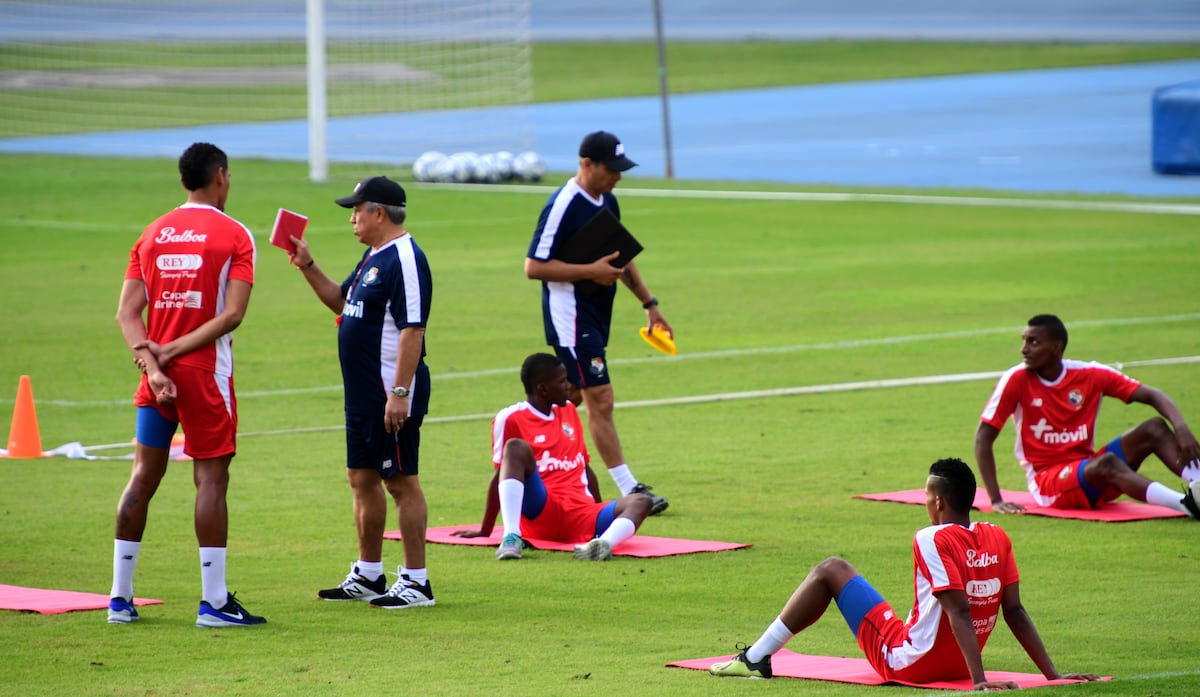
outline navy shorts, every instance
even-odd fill
[[[387,432],[382,413],[370,416],[355,414],[346,414],[347,469],[369,469],[378,471],[383,479],[388,479],[396,474],[415,475],[419,474],[418,459],[420,439],[420,429],[423,419],[421,415],[409,416],[400,430],[392,434]]]
[[[577,388],[595,387],[610,384],[610,380],[604,346],[600,344],[582,344],[575,347],[565,347],[555,346],[555,353],[566,368],[569,381]]]

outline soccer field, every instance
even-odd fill
[[[699,672],[663,668],[666,662],[732,652],[734,642],[754,640],[810,566],[834,553],[852,561],[901,612],[911,604],[910,534],[927,522],[922,507],[852,500],[854,494],[921,487],[929,462],[944,455],[972,459],[974,426],[996,373],[1019,361],[1019,331],[1033,313],[1057,312],[1072,331],[1068,356],[1123,364],[1132,376],[1168,391],[1195,425],[1200,418],[1200,295],[1194,273],[1200,250],[1195,215],[1052,207],[721,197],[629,177],[619,187],[624,222],[646,247],[638,263],[678,334],[679,357],[656,355],[636,334],[644,313],[624,290],[619,294],[610,349],[620,431],[633,471],[672,501],[670,511],[645,523],[644,534],[753,543],[749,550],[587,565],[558,552],[532,552],[518,563],[496,564],[489,549],[429,545],[429,569],[438,607],[393,613],[317,601],[315,591],[341,580],[356,551],[344,468],[340,382],[332,317],[266,236],[278,206],[310,215],[308,237],[318,263],[335,277],[350,271],[361,253],[342,209],[331,203],[371,169],[338,165],[327,184],[308,183],[303,165],[236,161],[228,211],[254,229],[259,246],[257,279],[247,318],[235,335],[241,435],[231,483],[230,588],[269,625],[239,632],[193,628],[198,590],[189,463],[174,464],[155,500],[136,579],[138,596],[163,599],[132,626],[108,626],[101,611],[45,616],[0,612],[0,694],[342,695],[416,689],[427,695],[776,694],[866,695],[882,689],[800,681],[721,681]],[[0,348],[0,421],[8,425],[19,375],[31,375],[44,446],[79,441],[110,460],[0,460],[0,510],[5,521],[0,583],[106,593],[110,584],[113,511],[128,472],[134,418],[128,401],[137,377],[113,319],[129,247],[146,222],[183,199],[173,162],[4,156],[0,194],[0,282],[6,329]],[[428,339],[434,394],[422,444],[422,476],[433,526],[477,523],[490,470],[488,418],[522,396],[516,368],[525,355],[543,348],[537,285],[522,276],[522,261],[541,203],[566,172],[538,186],[501,188],[418,185],[395,173],[409,188],[409,228],[428,254],[436,282]],[[980,514],[1011,532],[1022,572],[1022,595],[1060,670],[1114,675],[1111,683],[1062,690],[1099,695],[1193,695],[1200,691],[1194,586],[1199,528],[1186,519],[1110,524]],[[788,646],[802,653],[858,656],[852,637],[835,611]],[[989,670],[1035,671],[1007,629],[999,629],[983,654]],[[1098,435],[1109,437],[1152,415],[1151,409],[1113,403],[1102,409]],[[1006,454],[1011,425],[997,445],[1004,488],[1023,489],[1021,472]],[[1166,468],[1151,460],[1146,474],[1175,486]],[[399,564],[400,544],[388,542],[384,564]],[[906,688],[886,688],[890,695],[928,694]],[[602,473],[603,494],[617,493]]]

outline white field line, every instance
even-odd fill
[[[619,409],[670,406],[781,397],[947,384],[976,381],[995,380],[1001,375],[1001,371],[963,373],[801,386],[757,390],[618,402],[613,407]],[[344,430],[344,425],[332,425],[238,433],[239,438],[294,435]],[[1200,355],[1128,361],[1116,364],[1128,367],[1200,363]],[[426,418],[424,424],[488,421],[494,417],[495,413],[477,413]],[[132,447],[130,442],[86,446],[85,451],[92,452]]]
[[[1117,212],[1143,214],[1200,215],[1200,204],[1190,203],[1020,198],[902,194],[768,191],[688,189],[654,189],[621,187],[620,194],[627,197],[677,199],[736,200],[798,202],[867,203],[1064,210]],[[430,184],[417,185],[423,187],[451,187],[481,191],[536,194],[544,197],[556,187],[544,186],[479,184]]]
[[[853,349],[858,348],[977,337],[1010,333],[1016,342],[1023,327],[1017,326],[1005,326],[979,329],[849,340],[834,342],[744,348],[680,354],[672,357],[660,356],[649,356],[630,358],[611,358],[609,363],[616,366],[668,361],[684,361],[777,354]],[[1159,316],[1076,321],[1071,323],[1071,328],[1128,326],[1195,321],[1200,320],[1200,312]],[[341,384],[295,388],[238,392],[238,400],[312,394],[338,393],[343,389]],[[515,375],[519,372],[517,367],[508,367],[435,374],[431,378],[435,382],[504,375]],[[112,407],[129,405],[129,399],[80,401],[68,400],[38,400],[44,405],[70,408],[85,407]]]

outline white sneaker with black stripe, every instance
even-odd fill
[[[406,574],[402,573],[399,578],[386,593],[370,601],[372,606],[387,609],[402,609],[406,608],[434,606],[436,603],[428,579],[423,585],[414,581]]]
[[[386,576],[382,574],[374,581],[369,580],[360,574],[357,566],[353,564],[351,570],[343,582],[337,587],[318,591],[319,598],[329,601],[370,601],[383,595],[387,590]]]

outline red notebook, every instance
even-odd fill
[[[290,254],[295,254],[296,248],[290,239],[291,237],[302,238],[309,218],[301,214],[285,209],[279,208],[270,239],[271,244],[285,250]]]

